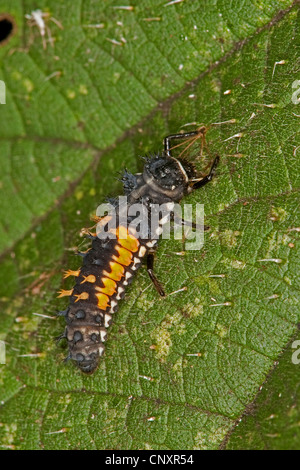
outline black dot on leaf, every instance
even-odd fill
[[[7,14],[0,14],[0,46],[5,44],[15,32],[16,28],[14,19],[9,15]]]

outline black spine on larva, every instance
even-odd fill
[[[134,274],[141,263],[141,259],[146,253],[149,247],[153,248],[156,243],[148,234],[143,239],[139,239],[139,246],[144,248],[135,253],[129,266],[124,266],[124,273],[121,280],[116,281],[116,291],[109,298],[109,304],[101,309],[98,305],[97,292],[104,287],[103,279],[107,278],[107,272],[110,272],[110,263],[118,254],[117,247],[119,242],[115,239],[101,239],[94,236],[90,250],[83,256],[83,264],[77,277],[70,301],[70,305],[65,314],[66,324],[65,335],[68,341],[69,351],[68,359],[75,361],[80,369],[86,373],[92,373],[97,367],[100,357],[104,352],[104,342],[106,338],[106,331],[111,322],[113,314],[117,311],[119,300],[124,296],[125,288],[131,281]],[[128,208],[135,203],[141,203],[147,208],[149,215],[152,204],[160,204],[179,201],[188,192],[188,178],[194,176],[190,165],[178,160],[162,155],[156,155],[146,160],[143,173],[133,175],[126,170],[122,177],[124,192],[128,199]],[[119,208],[117,199],[110,200],[115,208],[117,217]],[[92,276],[93,283],[87,281],[87,276]]]

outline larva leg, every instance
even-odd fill
[[[153,269],[154,265],[154,251],[150,251],[147,256],[147,271],[151,280],[153,283],[160,296],[165,297],[165,293],[157,278],[154,273]]]

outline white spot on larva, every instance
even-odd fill
[[[104,354],[104,350],[105,350],[104,346],[100,345],[98,350],[99,352],[99,356],[102,356]]]
[[[146,246],[150,248],[154,247],[157,243],[157,242],[155,239],[154,241],[150,241],[146,243]]]
[[[104,320],[104,324],[105,328],[108,328],[110,325],[110,323],[112,319],[112,315],[108,314],[105,314]]]
[[[125,279],[127,280],[132,277],[132,273],[128,271],[127,271],[125,275]],[[143,248],[142,246],[141,248]]]
[[[141,246],[138,254],[140,257],[143,257],[145,254],[147,250],[146,249],[144,246]],[[129,273],[126,273],[126,275],[127,277],[127,274],[130,274],[131,277],[131,274]]]
[[[109,311],[110,313],[114,313],[117,309],[118,302],[114,300],[112,300],[111,303],[111,307]]]
[[[157,235],[161,235],[163,231],[163,228],[162,227],[158,227],[155,231],[155,232]]]
[[[138,269],[137,268],[141,263],[141,262],[140,258],[136,257],[133,259],[133,263],[131,267],[129,268],[134,271],[134,270]]]
[[[122,298],[122,294],[126,291],[125,290],[122,286],[119,286],[118,291],[118,295],[117,293],[116,299],[119,300]]]
[[[105,328],[101,328],[100,330],[100,334],[101,342],[102,342],[106,341],[107,337],[107,332]]]

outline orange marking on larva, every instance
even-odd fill
[[[63,289],[58,292],[59,293],[58,298],[59,298],[66,296],[71,296],[73,293],[73,289],[69,290],[63,290]]]
[[[118,263],[114,262],[110,262],[109,265],[111,269],[111,271],[109,274],[108,272],[104,270],[103,273],[104,276],[108,277],[113,280],[118,281],[120,281],[123,276],[124,276],[125,270],[123,266]]]
[[[111,296],[116,292],[117,286],[117,285],[115,281],[107,277],[100,278],[105,287],[95,287],[96,290],[103,293],[109,295],[107,296]]]
[[[66,278],[70,276],[73,276],[78,277],[80,273],[80,270],[79,269],[75,271],[71,270],[68,270],[64,271],[64,276],[62,277]]]
[[[117,262],[125,266],[129,266],[131,264],[133,255],[132,254],[130,251],[125,248],[121,247],[120,245],[116,245],[116,247],[115,247],[119,254],[119,256],[118,257],[114,255],[113,255],[112,259]]]
[[[109,303],[109,297],[103,293],[98,293],[100,294],[95,294],[98,300],[97,306],[101,309],[104,310],[108,307]]]
[[[93,275],[87,275],[89,276],[84,276],[83,275],[84,279],[81,283],[82,284],[86,282],[95,283],[96,281],[96,277]]]
[[[138,240],[132,235],[128,232],[127,228],[123,226],[119,226],[116,233],[117,235],[119,245],[134,253],[134,252],[138,251],[139,246],[140,244]]]
[[[86,292],[83,292],[80,294],[73,295],[78,298],[74,301],[77,302],[80,300],[87,300],[89,298],[89,294]]]

